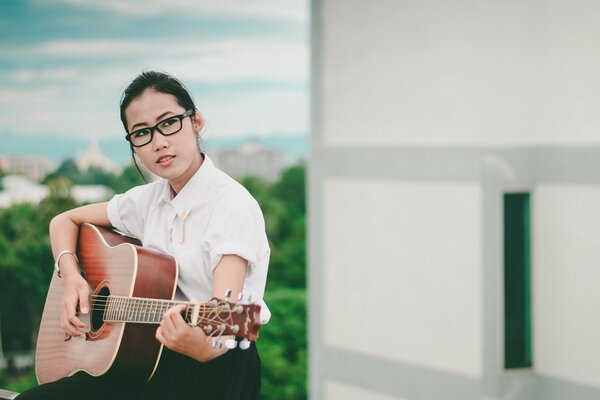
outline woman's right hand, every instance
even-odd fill
[[[80,329],[85,329],[89,327],[77,317],[77,306],[79,306],[80,313],[85,314],[89,313],[89,285],[81,275],[77,274],[73,274],[64,278],[64,292],[61,313],[61,325],[67,334],[76,338],[76,336],[85,338],[86,334]]]
[[[61,258],[59,266],[64,285],[64,292],[61,309],[60,322],[62,327],[68,335],[74,336],[85,337],[85,333],[80,330],[89,327],[77,317],[77,305],[83,315],[89,313],[89,286],[79,272],[79,267],[76,257],[66,256]],[[52,219],[49,227],[51,243],[54,257],[58,257],[62,251],[76,248],[80,225],[85,222],[101,226],[110,226],[107,210],[107,202],[82,206],[59,214]]]

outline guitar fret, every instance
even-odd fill
[[[123,321],[127,320],[126,319],[126,310],[127,312],[124,302],[124,298],[121,297],[119,303],[119,316],[118,320]]]
[[[155,316],[154,314],[155,319],[155,323],[160,323],[160,322],[162,319],[161,311],[162,303],[157,301],[155,305]]]
[[[107,297],[106,299],[104,312],[103,313],[103,320],[105,321],[110,319],[112,315],[111,316],[112,308],[112,302],[110,297]]]
[[[134,322],[138,322],[142,320],[141,311],[141,307],[143,300],[137,299],[136,299],[133,317],[133,320]]]
[[[145,315],[145,321],[148,323],[152,323],[151,312],[152,301],[148,300],[146,300]]]
[[[149,320],[151,323],[155,323],[155,313],[156,301],[152,301],[149,310]]]

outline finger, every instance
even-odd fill
[[[83,286],[78,290],[80,311],[85,314],[89,313],[89,290],[87,286]]]
[[[162,328],[163,327],[159,326],[156,331],[155,336],[156,338],[161,344],[166,345],[166,339],[163,334]]]
[[[68,330],[71,335],[74,336],[86,336],[84,335],[86,334],[78,329],[82,327],[83,324],[83,328],[85,325],[75,316],[73,316],[68,319],[68,321],[70,325],[68,325],[69,330]]]
[[[163,318],[163,321],[168,324],[169,328],[174,329],[184,323],[181,313],[187,308],[185,305],[178,305],[169,309],[165,314]]]
[[[62,326],[63,330],[71,336],[84,336],[86,335],[82,332],[78,330],[77,326],[72,323],[66,316],[62,321]]]
[[[168,339],[172,338],[176,331],[176,329],[175,325],[172,320],[168,315],[165,315],[165,319],[164,317],[163,320],[160,325],[161,331],[165,340],[170,340]]]
[[[75,315],[70,315],[70,311],[73,307],[70,307],[68,303],[65,303],[62,310],[61,315],[61,323],[64,330],[72,336],[80,336],[85,335],[78,330],[77,325],[78,321],[80,323],[79,319]]]
[[[168,318],[173,325],[173,326],[177,327],[182,325],[186,323],[185,322],[181,314],[181,313],[185,311],[186,307],[187,306],[176,306],[178,307],[173,307],[171,313],[169,313]]]
[[[165,313],[165,317],[167,316],[171,317],[173,315],[179,315],[187,309],[187,306],[183,304],[179,304],[172,307]]]

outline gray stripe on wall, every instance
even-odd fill
[[[452,148],[353,148],[319,149],[314,147],[310,162],[319,161],[319,176],[328,178],[379,179],[478,181],[482,179],[486,169],[494,169],[498,175],[497,179],[507,182],[516,182],[521,184],[548,183],[600,184],[600,145],[591,147],[553,147],[500,149]]]
[[[444,399],[452,399],[471,400],[480,399],[480,383],[479,379],[427,368],[422,368],[413,364],[404,363],[382,359],[347,351],[328,348],[321,355],[322,369],[327,371],[327,377],[337,381],[408,399],[417,400],[432,400],[440,398],[440,393],[444,394]]]
[[[596,400],[600,398],[600,389],[577,384],[562,380],[550,378],[540,379],[540,395],[539,399],[548,400]]]

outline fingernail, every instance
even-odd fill
[[[81,312],[85,314],[87,314],[89,312],[88,308],[84,308],[86,307],[82,308]]]

